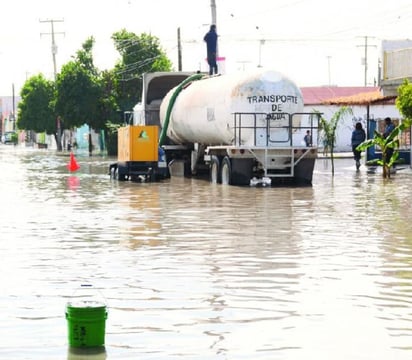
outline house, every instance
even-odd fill
[[[370,136],[375,128],[383,130],[384,118],[389,116],[396,122],[400,120],[401,116],[395,105],[396,96],[392,96],[384,97],[379,87],[349,87],[325,86],[323,87],[302,87],[301,89],[304,100],[304,112],[311,112],[315,110],[322,113],[324,118],[329,119],[343,106],[350,106],[353,112],[352,116],[343,119],[338,125],[336,133],[336,139],[335,152],[351,152],[351,135],[356,122],[361,122],[364,128],[369,130]],[[376,125],[372,130],[371,126],[373,123]]]
[[[17,104],[20,100],[20,96],[16,98],[12,96],[5,96],[0,98],[0,134],[1,134],[7,131],[11,131],[15,130],[15,114],[17,111]]]
[[[412,40],[406,39],[399,40],[386,40],[382,41],[382,77],[380,84],[384,96],[397,96],[397,89],[403,82],[405,78],[412,82],[412,64],[411,60],[412,54]]]

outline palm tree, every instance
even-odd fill
[[[342,106],[337,112],[335,112],[329,121],[327,120],[318,112],[320,119],[320,128],[323,133],[323,137],[328,145],[331,156],[332,172],[332,176],[334,176],[334,148],[336,141],[336,131],[339,123],[342,118],[347,115],[352,115],[352,109],[346,106]]]

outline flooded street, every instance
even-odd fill
[[[335,177],[331,177],[330,160],[318,159],[311,187],[247,188],[213,185],[201,180],[175,178],[160,183],[138,184],[111,180],[107,174],[111,159],[98,157],[77,157],[81,170],[70,175],[66,167],[69,158],[52,152],[0,145],[1,176],[0,181],[1,216],[0,221],[1,284],[0,303],[0,359],[111,359],[196,359],[367,360],[412,359],[412,213],[410,202],[412,195],[412,175],[409,169],[400,171],[387,182],[378,174],[368,174],[363,166],[357,174],[353,159],[335,159]],[[104,297],[108,306],[105,352],[97,355],[78,355],[69,351],[65,305],[80,284],[93,284]]]

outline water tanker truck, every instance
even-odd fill
[[[228,185],[289,184],[310,185],[317,153],[319,114],[303,112],[303,99],[300,89],[288,78],[276,71],[258,70],[253,72],[243,72],[231,74],[210,76],[198,73],[164,72],[144,74],[142,100],[134,109],[133,124],[120,128],[118,134],[118,161],[110,166],[110,172],[117,180],[148,181],[160,180],[172,176],[207,176],[210,182]],[[307,131],[311,132],[312,144],[304,144],[303,139]]]

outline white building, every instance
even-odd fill
[[[337,138],[335,148],[335,152],[351,152],[351,135],[356,123],[361,122],[366,131],[368,128],[368,120],[377,122],[377,128],[382,130],[384,117],[391,117],[396,122],[400,120],[401,116],[395,105],[395,96],[384,98],[379,87],[334,87],[305,87],[301,89],[304,99],[305,106],[303,111],[307,112],[318,111],[323,114],[323,117],[328,120],[343,106],[347,106],[351,107],[353,114],[342,119],[338,126],[336,133]]]

